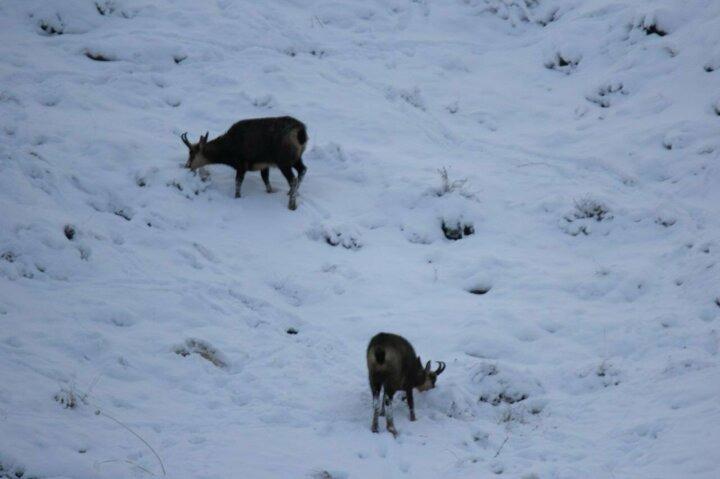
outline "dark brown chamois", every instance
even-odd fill
[[[269,179],[269,167],[278,167],[290,185],[288,208],[295,211],[297,190],[307,170],[302,161],[302,156],[308,140],[308,136],[305,125],[297,119],[288,116],[282,117],[250,119],[237,122],[224,134],[208,142],[208,133],[200,137],[199,143],[189,143],[186,132],[181,135],[182,140],[189,150],[189,158],[185,166],[194,171],[199,168],[212,164],[224,164],[236,169],[235,198],[241,197],[241,187],[246,171],[260,171],[268,193],[273,192]],[[293,168],[297,170],[298,176],[294,177]]]
[[[389,333],[379,333],[372,338],[366,352],[370,386],[373,398],[373,416],[371,428],[372,432],[378,432],[378,416],[385,413],[387,430],[395,436],[398,431],[394,428],[392,402],[394,393],[399,390],[405,391],[410,414],[410,420],[415,421],[413,393],[413,388],[423,391],[434,388],[437,378],[445,369],[445,363],[438,361],[438,368],[432,372],[430,360],[423,368],[421,359],[416,354],[411,344],[403,337]],[[381,407],[380,398],[380,392],[383,388],[383,402]]]

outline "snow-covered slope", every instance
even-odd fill
[[[179,478],[454,478],[718,478],[720,471],[720,6],[717,1],[483,0],[360,1],[18,0],[0,4],[0,477],[77,478],[166,477]],[[308,124],[310,140],[297,212],[286,210],[285,184],[277,170],[270,175],[279,192],[268,196],[257,173],[246,176],[242,199],[233,199],[234,172],[224,166],[211,167],[208,182],[181,168],[188,154],[178,135],[220,134],[240,118],[291,114]],[[437,389],[416,396],[417,423],[409,422],[404,404],[395,408],[399,437],[370,433],[371,406],[364,355],[367,342],[378,331],[398,332],[411,340],[422,357],[448,363]]]

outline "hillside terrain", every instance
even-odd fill
[[[0,478],[453,478],[720,478],[720,3],[712,0],[389,0],[351,1],[11,0],[0,2],[0,370]],[[307,124],[309,140],[296,212],[287,210],[287,184],[276,169],[270,173],[276,192],[268,195],[258,173],[247,174],[241,199],[234,199],[234,170],[212,165],[206,180],[184,168],[188,153],[179,135],[216,137],[241,118],[292,115]],[[369,339],[380,330],[404,335],[423,359],[448,363],[436,389],[415,396],[416,423],[398,397],[394,413],[399,436],[370,433],[371,406],[364,352]]]

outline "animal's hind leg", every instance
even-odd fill
[[[298,174],[298,188],[302,181],[305,174],[306,174],[307,168],[302,161],[302,157],[292,166],[297,170]]]
[[[270,169],[268,168],[263,168],[261,171],[261,176],[264,183],[265,184],[267,193],[271,193],[273,192],[269,179],[269,175]]]
[[[298,184],[297,179],[294,175],[291,167],[285,166],[280,168],[281,172],[285,177],[290,187],[288,194],[290,198],[289,199],[288,208],[291,210],[295,210],[297,207],[296,202],[297,188]]]
[[[392,402],[393,396],[394,391],[388,391],[384,387],[384,401],[386,409],[386,422],[387,430],[395,436],[397,436],[398,433],[394,425],[393,410],[393,406]]]
[[[379,417],[381,398],[380,400],[381,384],[380,379],[371,377],[370,378],[370,385],[373,398],[373,417],[371,427],[371,432],[378,433],[378,415]]]

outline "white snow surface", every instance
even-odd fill
[[[720,466],[720,2],[712,0],[371,0],[367,1],[5,0],[0,9],[0,477],[38,478],[480,478],[719,478]],[[246,175],[242,199],[234,199],[234,171],[213,165],[207,182],[182,167],[188,156],[179,134],[218,136],[239,119],[288,114],[306,122],[310,138],[297,212],[287,210],[287,184],[276,169],[270,174],[277,193],[267,194],[257,172]],[[421,357],[448,363],[436,389],[415,395],[418,420],[411,423],[399,394],[394,408],[399,437],[370,433],[371,403],[365,360],[367,341],[380,330],[407,336]],[[446,239],[442,226],[464,230],[457,241]]]

